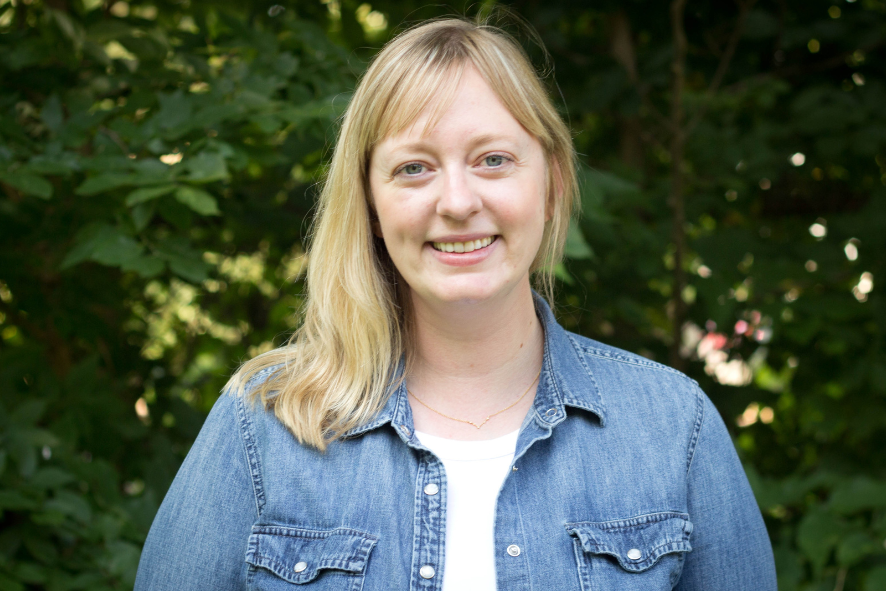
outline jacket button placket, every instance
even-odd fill
[[[445,534],[445,475],[442,463],[431,453],[425,452],[419,462],[418,478],[415,489],[415,520],[413,558],[413,574],[411,578],[411,589],[427,591],[441,589]]]

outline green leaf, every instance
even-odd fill
[[[564,283],[568,285],[574,285],[575,281],[574,279],[568,271],[563,263],[557,263],[554,267],[554,273],[555,277]]]
[[[164,261],[154,256],[139,256],[121,263],[121,269],[125,271],[133,271],[145,278],[150,278],[160,274],[164,268]]]
[[[144,187],[133,191],[125,198],[125,205],[130,206],[136,205],[159,197],[168,194],[176,189],[176,185],[171,184],[169,185],[163,185],[156,187]]]
[[[215,198],[205,191],[187,186],[178,187],[174,197],[180,202],[199,214],[208,216],[213,215],[219,215],[219,209]]]
[[[155,208],[153,203],[148,202],[138,204],[131,210],[131,214],[136,232],[140,232],[145,229],[153,217]]]
[[[86,260],[92,260],[108,266],[121,266],[141,256],[143,252],[142,246],[130,236],[118,228],[105,224],[99,224],[87,228],[78,234],[77,243],[64,259],[60,268],[65,269],[77,264]]]
[[[89,178],[85,181],[75,190],[75,194],[82,196],[89,196],[105,192],[109,190],[125,186],[132,186],[134,175],[129,173],[117,172],[106,172]]]
[[[57,132],[63,123],[63,114],[61,102],[57,94],[53,94],[44,102],[41,112],[41,118],[46,125],[52,132]]]
[[[186,126],[191,118],[192,106],[192,102],[191,98],[180,90],[178,90],[173,93],[168,94],[164,93],[158,93],[157,97],[160,104],[160,108],[156,116],[156,120],[158,124],[162,129],[173,130]]]
[[[192,182],[203,183],[227,179],[229,175],[224,158],[221,154],[213,152],[201,152],[194,157],[186,161],[184,165],[191,173],[184,179]]]
[[[797,544],[812,564],[816,572],[820,572],[826,563],[830,552],[838,542],[843,525],[835,515],[819,508],[810,511],[801,522],[797,531]]]
[[[55,498],[48,500],[44,505],[44,511],[57,512],[71,517],[82,523],[89,523],[92,516],[92,511],[86,500],[81,496],[71,492],[62,490],[57,492]]]
[[[104,237],[96,242],[91,258],[97,262],[110,266],[120,266],[140,256],[143,251],[141,245],[132,238],[118,231]]]
[[[31,159],[24,168],[28,172],[43,175],[48,175],[67,176],[78,169],[78,163],[69,155],[56,158],[51,158],[44,156],[37,156]]]
[[[587,243],[581,230],[576,223],[572,222],[569,226],[564,251],[564,255],[569,258],[574,259],[591,259],[594,255],[592,248]]]
[[[869,535],[863,532],[854,532],[841,540],[837,550],[837,559],[839,564],[843,566],[850,567],[854,566],[863,559],[871,555],[879,553],[881,548],[879,543]]]
[[[43,399],[33,399],[25,401],[16,407],[9,417],[10,423],[18,428],[35,425],[43,415],[47,406],[47,401]]]
[[[868,509],[886,507],[886,482],[878,482],[862,476],[840,484],[832,493],[829,504],[830,508],[836,512],[846,514]]]
[[[200,283],[208,278],[209,266],[201,260],[175,256],[170,256],[167,260],[169,261],[170,269],[176,274],[185,279],[194,283]]]
[[[6,575],[0,572],[0,591],[24,591],[25,589],[24,585],[10,578]]]
[[[132,543],[120,540],[108,544],[108,551],[103,561],[108,571],[117,576],[121,577],[131,586],[134,582],[136,573],[138,566],[141,550],[139,547]]]
[[[26,497],[20,492],[13,490],[2,490],[0,493],[0,510],[11,510],[16,511],[36,509],[39,505],[38,501],[30,497]]]
[[[611,214],[605,204],[610,199],[626,200],[635,201],[641,196],[639,186],[614,174],[581,166],[579,170],[579,176],[583,214],[586,218],[601,221],[611,219]]]
[[[38,175],[22,171],[0,173],[0,181],[7,183],[23,193],[45,199],[49,199],[52,195],[53,191],[53,187],[50,182]]]
[[[16,575],[20,580],[33,584],[37,584],[45,582],[47,576],[45,567],[36,563],[30,562],[23,562],[16,565],[15,571]]]
[[[57,488],[76,480],[75,476],[69,472],[58,468],[50,467],[38,469],[34,474],[29,481],[29,485],[42,489],[46,489]]]
[[[881,565],[875,567],[870,570],[865,580],[864,591],[883,591],[886,587],[886,565]]]
[[[173,273],[193,283],[200,283],[208,278],[208,273],[211,267],[203,261],[200,253],[192,248],[183,238],[172,238],[163,242],[157,250],[157,255],[168,262]]]
[[[99,174],[89,178],[75,190],[75,194],[82,196],[90,196],[127,186],[150,186],[168,183],[172,174],[171,171],[163,175],[159,174],[141,173],[130,173],[113,171]]]

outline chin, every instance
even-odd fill
[[[497,283],[474,281],[459,282],[448,285],[439,285],[432,289],[429,298],[442,303],[479,303],[495,299],[500,296],[511,292],[515,284],[507,283]]]

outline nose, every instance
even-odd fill
[[[438,197],[436,210],[438,215],[458,220],[465,220],[482,209],[482,200],[475,190],[471,186],[466,171],[459,167],[458,169],[446,171],[441,188],[441,193]]]

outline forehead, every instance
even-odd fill
[[[420,71],[407,74],[393,90],[378,117],[375,136],[372,142],[373,146],[391,137],[399,135],[408,128],[412,127],[421,118],[425,120],[425,127],[429,129],[433,127],[453,100],[464,72],[470,65],[462,63],[451,65],[444,69],[427,67]]]
[[[393,116],[375,143],[375,147],[419,141],[441,133],[454,133],[478,135],[488,137],[508,135],[515,138],[529,134],[506,107],[499,96],[473,65],[468,64],[459,70],[439,79],[434,86],[434,91],[416,98],[414,102],[400,110],[401,116],[395,120]],[[412,116],[407,119],[406,113]]]

